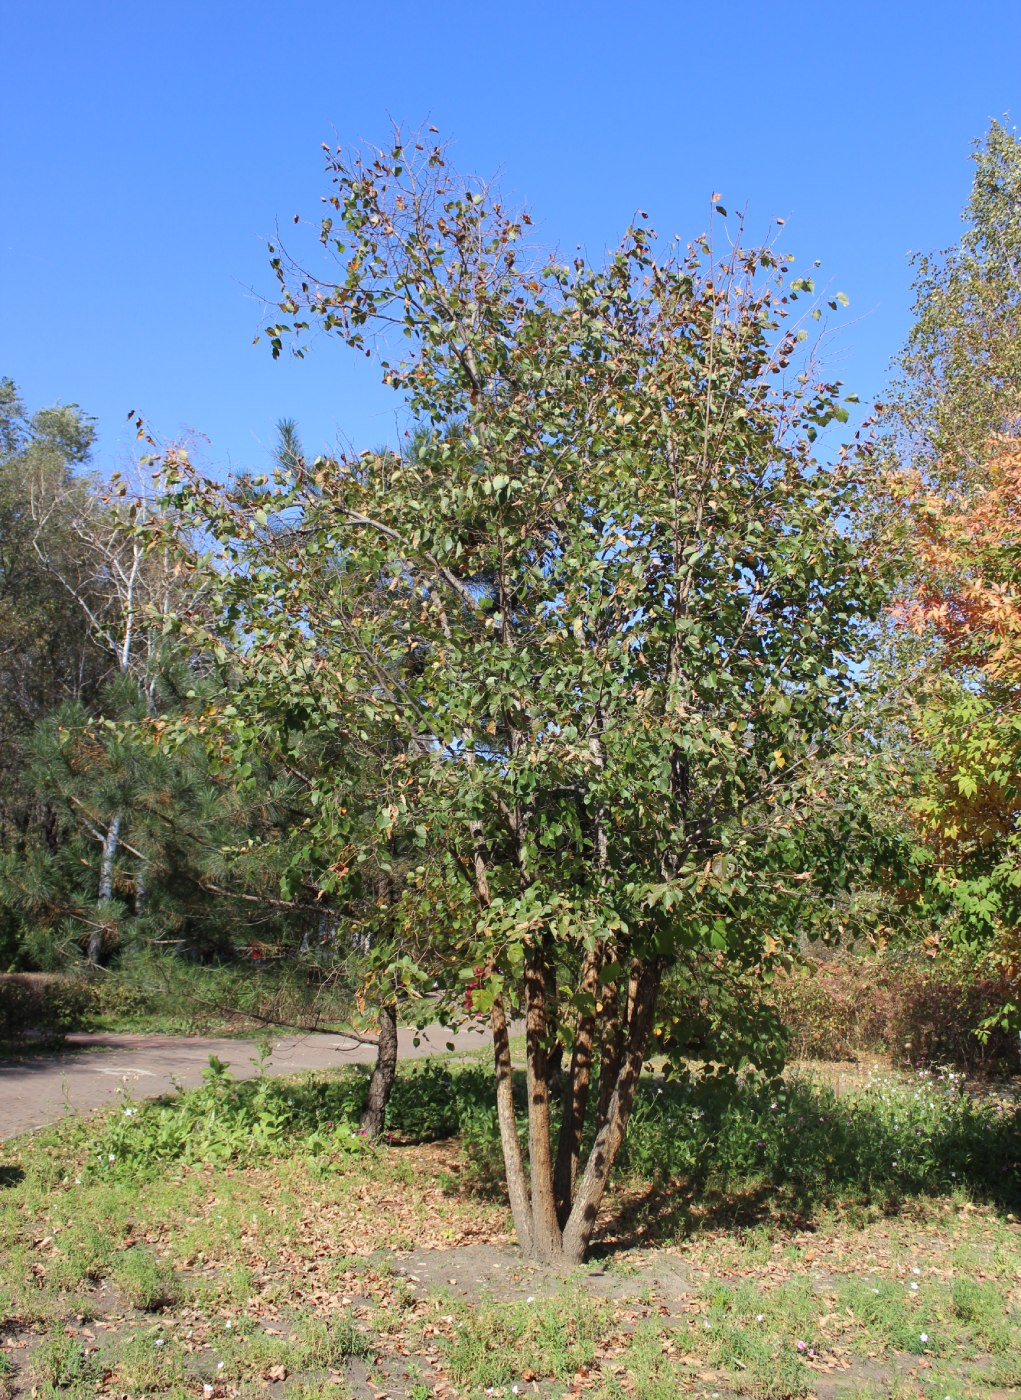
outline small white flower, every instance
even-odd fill
[[[534,1296],[528,1296],[526,1299],[526,1303],[530,1304],[535,1302]]]
[[[910,1284],[911,1291],[917,1291],[919,1287],[917,1282],[912,1281]]]
[[[929,1340],[928,1335],[924,1332],[920,1334],[920,1340],[923,1344],[927,1344]]]
[[[112,1163],[115,1159],[115,1154],[109,1152],[108,1157],[108,1161]]]
[[[233,1325],[232,1320],[228,1319],[226,1323],[226,1327],[227,1329],[231,1329]]]
[[[760,1323],[764,1321],[764,1315],[760,1313],[756,1315],[756,1321]]]
[[[155,1347],[162,1347],[164,1344],[164,1339],[158,1337],[155,1341]]]
[[[912,1267],[912,1273],[917,1276],[920,1275],[921,1271],[918,1267]]]
[[[511,1387],[513,1394],[519,1394],[519,1386],[516,1384]]]
[[[225,1362],[221,1360],[217,1364],[217,1371],[224,1370]]]

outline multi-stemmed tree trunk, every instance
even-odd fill
[[[529,996],[526,1029],[528,1100],[528,1168],[518,1138],[512,1090],[512,1074],[507,1019],[501,997],[495,1000],[490,1015],[496,1066],[498,1115],[512,1215],[523,1250],[530,1257],[549,1264],[578,1264],[586,1257],[613,1165],[627,1129],[654,1021],[661,968],[653,962],[634,981],[627,1011],[604,1046],[601,1083],[606,1088],[592,1125],[592,1142],[579,1177],[580,1155],[590,1083],[594,1022],[578,1027],[567,1080],[556,1156],[553,1150],[552,1089],[547,1048],[550,1032],[542,994]],[[533,978],[542,972],[536,959]]]

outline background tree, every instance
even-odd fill
[[[88,464],[94,435],[91,423],[75,405],[27,412],[11,379],[0,380],[0,858],[17,864],[29,850],[38,849],[54,857],[60,844],[58,811],[29,777],[28,741],[35,727],[60,703],[92,703],[108,677],[109,666],[101,648],[96,645],[81,609],[70,606],[64,590],[39,556],[36,508],[40,499],[59,496],[62,508],[49,513],[45,531],[47,552],[66,569],[77,568],[78,546],[72,523],[88,490],[77,474]],[[6,957],[13,956],[18,922],[9,905],[2,914]]]
[[[924,763],[913,804],[917,827],[931,854],[929,887],[934,915],[945,939],[996,952],[1009,976],[1004,1016],[1017,1018],[1021,903],[1021,474],[1021,146],[1015,133],[995,121],[974,154],[975,172],[961,243],[938,258],[918,258],[914,328],[897,363],[897,377],[885,419],[892,511],[905,582],[895,615],[909,630],[916,674],[913,734]]]

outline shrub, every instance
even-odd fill
[[[1021,1067],[1018,1036],[997,1025],[980,1034],[975,1033],[1011,998],[1002,978],[987,971],[980,963],[950,958],[932,961],[903,978],[894,1007],[890,1029],[891,1050],[896,1061],[913,1066],[950,1065],[975,1075],[999,1072],[1016,1073]]]
[[[890,969],[880,958],[849,957],[837,960],[806,959],[775,981],[773,994],[787,1038],[789,1056],[799,1059],[854,1060],[862,1051],[885,1052],[888,1048],[894,994]]]
[[[230,1029],[256,1028],[266,1022],[310,1028],[348,1023],[355,1009],[350,985],[342,978],[296,957],[293,962],[254,960],[239,953],[235,959],[212,965],[148,949],[127,955],[110,973],[88,982],[88,1015],[97,1029],[208,1034]]]
[[[9,1042],[21,1041],[31,1036],[58,1037],[81,1026],[85,1017],[89,994],[87,983],[70,978],[41,973],[0,974],[0,1039]]]
[[[873,1076],[861,1091],[839,1095],[827,1086],[796,1078],[780,1083],[708,1080],[665,1084],[643,1083],[620,1158],[622,1167],[642,1180],[686,1180],[693,1192],[781,1192],[803,1204],[842,1200],[885,1201],[910,1195],[945,1194],[964,1190],[1015,1209],[1021,1196],[1021,1110],[970,1098],[953,1072],[941,1076],[922,1070],[908,1086],[888,1076]]]
[[[855,1059],[860,1053],[889,1053],[895,1063],[921,1068],[947,1066],[969,1073],[1017,1072],[1021,1067],[1017,1037],[997,1027],[983,1033],[981,1029],[1009,998],[1009,988],[979,961],[954,953],[933,959],[915,952],[890,951],[866,957],[851,955],[825,962],[808,959],[774,984],[774,996],[788,1041],[789,1054],[802,1059]]]
[[[452,1136],[462,1131],[468,1121],[492,1116],[495,1123],[495,1095],[490,1068],[479,1064],[451,1066],[439,1061],[427,1061],[399,1075],[395,1081],[386,1115],[386,1128],[397,1139],[410,1142],[432,1141]]]
[[[100,1122],[91,1141],[91,1155],[98,1159],[100,1170],[113,1176],[155,1169],[167,1161],[202,1162],[250,1161],[301,1150],[311,1155],[369,1148],[354,1126],[364,1098],[362,1077],[288,1079],[259,1078],[242,1082],[235,1081],[226,1064],[212,1056],[199,1089],[179,1093],[173,1099],[130,1104]]]

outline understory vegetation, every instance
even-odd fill
[[[511,1248],[491,1085],[484,1065],[429,1061],[398,1075],[384,1138],[371,1143],[357,1129],[362,1087],[358,1073],[238,1082],[216,1062],[200,1088],[161,1101],[133,1103],[7,1145],[0,1170],[0,1246],[3,1252],[1,1385],[43,1397],[258,1396],[270,1385],[287,1397],[587,1395],[596,1400],[667,1400],[667,1396],[999,1396],[1020,1383],[1021,1121],[1015,1102],[996,1094],[972,1098],[955,1074],[844,1073],[842,1082],[801,1076],[761,1083],[721,1082],[694,1072],[684,1084],[644,1078],[614,1198],[603,1217],[591,1265],[567,1276],[525,1264]]]

